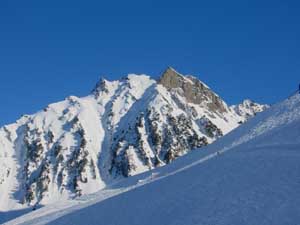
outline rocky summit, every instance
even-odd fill
[[[191,76],[184,76],[175,71],[173,68],[169,67],[163,74],[160,79],[158,83],[162,85],[169,90],[177,91],[178,94],[185,98],[186,102],[199,105],[204,104],[208,107],[210,111],[222,113],[227,112],[225,107],[221,98],[208,88],[209,87],[195,77]]]

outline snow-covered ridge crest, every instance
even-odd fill
[[[233,110],[217,95],[202,82],[193,77],[178,74],[174,69],[169,67],[158,82],[145,75],[130,74],[124,78],[116,81],[109,81],[102,78],[97,84],[90,95],[80,98],[71,96],[60,102],[52,104],[33,115],[23,117],[14,124],[2,127],[0,131],[0,210],[16,209],[34,205],[47,204],[63,199],[73,198],[81,195],[95,192],[120,179],[162,166],[189,152],[193,149],[200,148],[214,141],[238,126],[240,121],[244,121],[245,117]]]
[[[270,106],[266,104],[260,104],[253,101],[249,99],[246,99],[241,103],[237,105],[233,105],[229,107],[236,112],[239,115],[245,118],[246,120],[265,110],[269,108]]]

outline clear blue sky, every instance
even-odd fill
[[[183,74],[195,74],[225,99],[229,104],[239,102],[246,97],[260,102],[273,103],[283,99],[297,88],[300,78],[300,1],[227,0],[191,1],[164,0],[150,1],[145,0],[133,1],[128,0],[90,1],[58,1],[54,0],[48,1],[0,0],[0,125],[12,122],[22,114],[35,112],[50,103],[61,100],[70,95],[85,96],[92,89],[101,74],[110,79],[116,79],[128,73],[144,73],[157,77],[169,64]]]

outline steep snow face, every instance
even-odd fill
[[[201,131],[195,121],[190,117],[188,113],[177,107],[170,94],[161,86],[156,85],[149,88],[141,99],[133,105],[127,114],[123,117],[114,133],[114,142],[111,147],[111,151],[113,155],[110,171],[113,177],[126,176],[131,176],[170,162],[179,156],[185,154],[193,148],[200,147],[208,144],[206,136]]]
[[[230,108],[236,112],[239,115],[245,119],[241,122],[244,122],[256,115],[256,114],[261,112],[265,110],[271,106],[264,104],[260,104],[248,99],[246,99],[240,104],[231,106]]]
[[[300,185],[299,177],[300,165],[300,143],[299,138],[300,132],[300,95],[297,94],[267,110],[218,141],[204,148],[200,151],[194,151],[171,164],[140,175],[132,177],[95,194],[75,201],[62,204],[57,204],[43,208],[12,221],[7,224],[91,224],[105,224],[140,225],[164,224],[207,225],[212,224],[221,225],[260,224],[270,225],[297,224],[300,220],[300,197],[299,193]]]
[[[94,192],[105,187],[107,178],[105,173],[107,164],[100,159],[107,158],[110,153],[105,150],[110,148],[114,126],[118,125],[119,121],[126,113],[134,102],[138,100],[146,89],[156,82],[145,76],[130,75],[119,81],[110,82],[102,79],[93,91],[93,95],[81,99],[74,96],[69,97],[64,101],[50,105],[43,110],[31,116],[25,116],[14,124],[1,128],[0,133],[0,172],[0,209],[4,210],[38,204],[48,204],[55,201],[79,196],[83,194]],[[111,116],[113,111],[117,116]]]
[[[1,193],[1,197],[9,197],[8,201],[1,201],[1,209],[8,207],[7,203],[12,202],[23,204],[38,203],[44,204],[74,195],[79,195],[83,192],[87,193],[95,191],[104,186],[97,167],[98,155],[103,137],[103,133],[95,100],[91,97],[83,98],[70,97],[62,102],[50,105],[43,111],[31,116],[24,117],[15,124],[2,128],[0,139],[2,144],[0,149],[7,154],[1,155],[0,161],[7,164],[0,171],[12,171],[0,185]]]
[[[50,105],[43,110],[33,115],[23,117],[14,124],[6,126],[0,129],[0,210],[6,210],[25,207],[33,205],[46,205],[59,200],[73,198],[100,190],[117,180],[144,172],[169,163],[193,149],[199,148],[211,143],[238,126],[243,117],[229,108],[225,102],[204,84],[193,77],[181,75],[173,69],[168,69],[158,83],[145,75],[137,75],[131,74],[121,80],[115,81],[100,80],[89,96],[82,98],[72,96],[63,101]]]

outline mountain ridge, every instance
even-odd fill
[[[26,207],[39,204],[48,204],[59,200],[72,198],[97,191],[117,180],[144,172],[169,163],[192,150],[211,143],[238,126],[241,120],[245,121],[250,119],[236,113],[217,95],[202,82],[193,78],[183,76],[173,69],[168,68],[162,76],[169,80],[156,81],[145,75],[130,74],[126,77],[116,81],[109,81],[101,78],[89,96],[80,98],[71,96],[60,102],[52,104],[35,114],[23,117],[13,124],[4,126],[0,130],[0,145],[1,149],[0,160],[0,201],[9,203],[0,205],[1,210]],[[182,77],[179,80],[168,79],[173,77]]]

